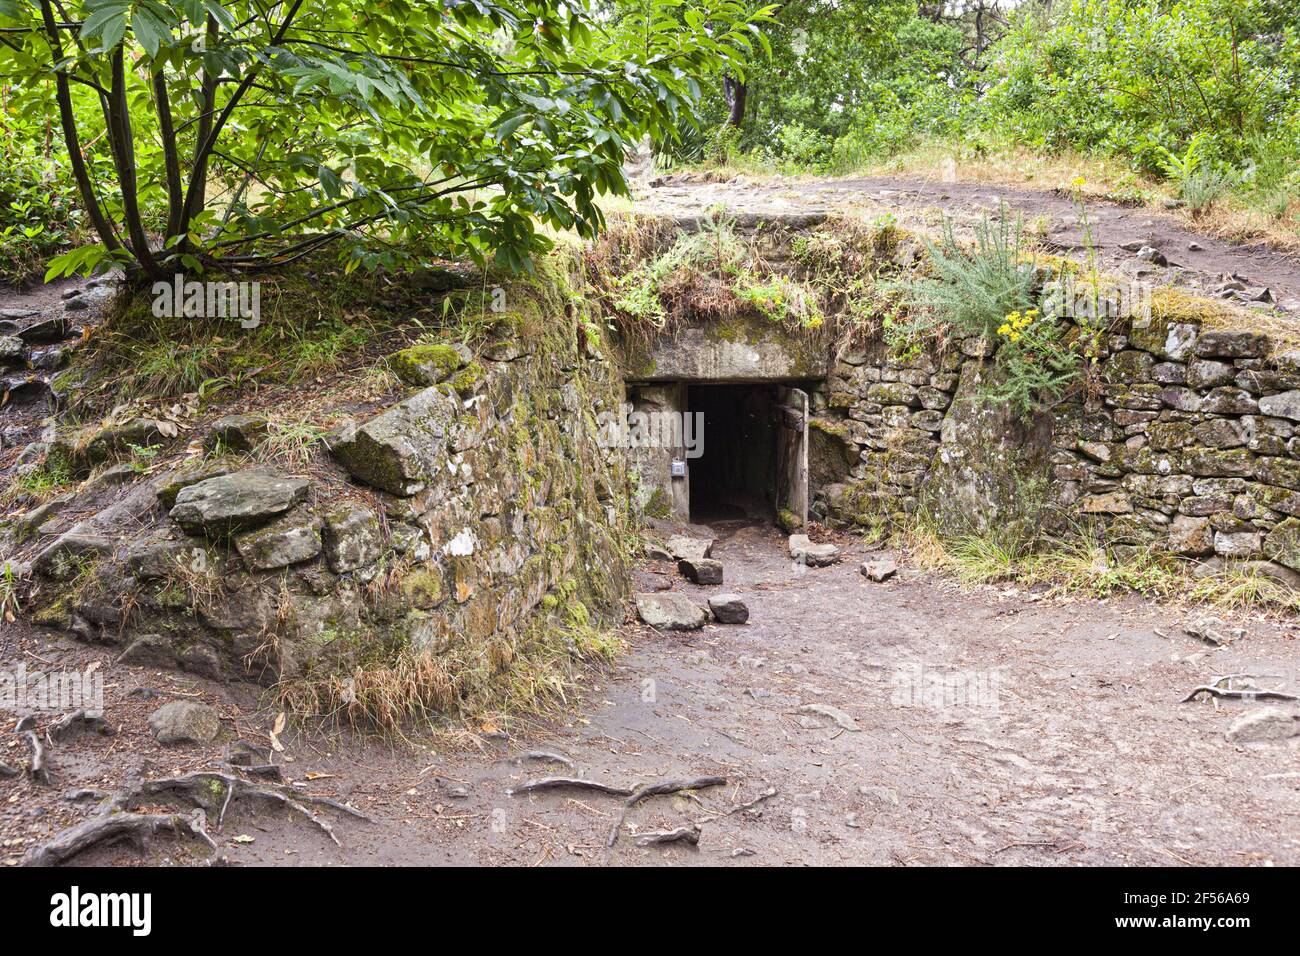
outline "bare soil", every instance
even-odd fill
[[[372,824],[336,817],[342,847],[281,809],[236,805],[218,836],[220,856],[241,864],[713,864],[1204,865],[1300,863],[1300,739],[1239,747],[1223,737],[1234,716],[1260,704],[1179,701],[1194,687],[1222,674],[1255,673],[1261,686],[1300,691],[1300,621],[1241,616],[1247,637],[1216,650],[1182,632],[1193,610],[1140,599],[1076,600],[993,586],[964,589],[948,578],[907,567],[887,583],[873,584],[857,572],[864,546],[847,540],[844,562],[821,570],[792,565],[774,529],[718,523],[716,555],[726,564],[725,590],[740,593],[751,608],[750,623],[668,635],[628,622],[629,653],[574,700],[568,718],[500,732],[484,728],[467,749],[431,739],[389,745],[351,735],[290,732],[274,762],[304,791],[343,800],[372,816]],[[103,668],[110,738],[82,731],[54,746],[51,784],[0,775],[0,864],[16,865],[27,850],[93,813],[97,801],[77,790],[111,791],[140,778],[218,768],[235,739],[268,747],[275,714],[258,688],[211,684],[187,675],[116,664],[113,652],[20,623],[0,626],[0,671]],[[1082,240],[1069,198],[1002,187],[890,179],[663,185],[646,206],[691,213],[720,200],[758,212],[824,208],[892,212],[902,224],[929,222],[938,208],[971,220],[1005,201],[1027,218],[1046,217],[1048,235],[1065,251]],[[1132,263],[1128,242],[1152,244],[1174,262],[1156,278],[1206,290],[1232,271],[1271,289],[1278,302],[1300,296],[1300,263],[1267,247],[1229,246],[1147,210],[1091,203],[1097,254],[1108,268]],[[726,786],[650,799],[633,809],[613,849],[605,845],[621,799],[578,789],[511,797],[509,789],[552,772],[628,787],[673,778],[724,775]],[[146,718],[160,703],[183,697],[207,701],[223,713],[223,734],[212,746],[161,747],[149,734]],[[194,865],[210,859],[205,847],[160,840],[143,856],[124,846],[91,849],[77,863]],[[635,834],[694,822],[701,826],[700,846],[637,847]],[[703,602],[708,595],[666,565],[639,570],[638,588],[669,585]],[[5,408],[11,450],[35,436],[39,416]],[[4,714],[0,762],[22,771],[27,748]],[[56,290],[0,294],[3,306],[58,310]],[[528,757],[535,750],[561,755],[571,766]],[[40,714],[38,730],[58,715]]]
[[[986,183],[932,181],[908,176],[835,179],[780,179],[757,182],[746,177],[715,184],[687,174],[655,181],[661,184],[643,189],[642,209],[690,216],[718,204],[752,213],[849,212],[869,218],[891,213],[901,226],[933,231],[939,211],[966,225],[986,214],[996,215],[1003,204],[1032,231],[1042,228],[1047,248],[1075,259],[1086,253],[1085,234],[1078,207],[1070,196]],[[1261,243],[1236,244],[1192,230],[1173,216],[1155,210],[1089,199],[1085,206],[1099,265],[1106,269],[1141,276],[1154,283],[1170,283],[1207,294],[1234,274],[1247,285],[1269,287],[1275,304],[1288,307],[1278,310],[1292,317],[1300,330],[1300,263],[1292,253]],[[1138,261],[1126,246],[1137,243],[1152,247],[1168,258],[1167,267]]]
[[[276,760],[307,792],[341,799],[373,816],[374,823],[338,819],[342,847],[277,808],[237,807],[218,836],[229,862],[252,864],[879,864],[1200,865],[1300,863],[1300,739],[1241,747],[1223,735],[1234,717],[1255,704],[1178,701],[1193,687],[1223,673],[1256,673],[1262,685],[1295,692],[1300,681],[1298,624],[1243,617],[1247,637],[1216,650],[1181,632],[1190,611],[1135,598],[1097,601],[1051,598],[993,585],[966,590],[943,576],[909,569],[880,585],[858,573],[864,547],[852,545],[839,565],[809,570],[789,562],[780,533],[749,525],[717,525],[728,580],[722,588],[698,589],[665,564],[639,570],[642,586],[664,579],[702,603],[711,589],[739,592],[751,608],[751,623],[673,635],[628,625],[632,651],[583,695],[569,719],[512,733],[484,733],[470,749],[443,751],[418,744],[389,747],[351,737],[295,736]],[[14,864],[26,848],[92,813],[94,801],[63,798],[77,788],[111,789],[134,777],[217,767],[227,743],[237,737],[265,744],[273,717],[248,689],[215,687],[181,675],[116,665],[102,651],[13,627],[0,642],[2,666],[79,666],[99,656],[107,677],[107,717],[121,732],[109,739],[84,732],[53,751],[54,784],[45,788],[26,778],[0,780],[0,859]],[[511,797],[512,786],[552,773],[623,786],[717,774],[728,784],[684,796],[654,797],[633,810],[612,851],[604,845],[622,800],[578,789]],[[183,694],[206,698],[226,715],[224,739],[209,747],[162,748],[148,735],[146,715],[168,697]],[[200,863],[208,850],[163,840],[144,858],[123,847],[91,850],[79,863]],[[700,846],[638,847],[635,834],[692,823],[702,825]],[[19,737],[4,735],[0,760],[20,765],[24,751]],[[525,756],[535,750],[564,756],[572,768]],[[161,698],[130,697],[136,686],[159,690]],[[771,788],[775,795],[739,810]]]

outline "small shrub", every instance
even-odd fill
[[[996,330],[1009,314],[1032,307],[1035,284],[1035,267],[1022,256],[1023,222],[1018,218],[1010,219],[1004,205],[996,222],[985,217],[975,226],[975,247],[967,250],[956,239],[953,221],[945,216],[939,244],[927,241],[933,277],[920,279],[911,287],[910,298],[921,313],[915,321],[920,326],[948,324],[962,337],[974,336],[992,339]]]

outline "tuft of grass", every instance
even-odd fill
[[[1300,610],[1300,593],[1267,571],[1260,562],[1230,561],[1209,575],[1193,576],[1191,562],[1154,547],[1107,543],[1088,529],[1078,529],[1075,538],[1044,547],[1005,529],[996,533],[945,538],[919,521],[895,535],[898,545],[906,550],[915,566],[950,573],[965,585],[1011,583],[1024,587],[1046,587],[1050,596],[1077,595],[1099,598],[1128,593],[1205,606],[1223,612],[1257,611],[1294,613]]]
[[[363,659],[346,669],[327,662],[308,675],[284,681],[276,689],[281,706],[290,713],[324,720],[328,724],[399,739],[420,731],[446,732],[458,723],[468,726],[494,725],[555,713],[567,703],[591,670],[612,659],[625,648],[618,636],[566,612],[546,615],[537,613],[520,634],[497,633],[485,642],[454,641],[452,647],[440,653],[413,647],[374,649],[389,642],[372,635],[356,636],[366,648]],[[343,635],[332,640],[327,654],[350,653],[358,641]]]
[[[75,483],[64,462],[48,459],[33,468],[11,478],[6,488],[0,492],[0,504],[10,506],[25,498],[41,503],[55,496]]]
[[[328,430],[311,423],[306,416],[297,420],[274,419],[268,422],[267,435],[258,446],[255,455],[258,459],[279,462],[291,468],[303,468],[315,455]]]
[[[21,610],[19,595],[20,583],[11,566],[6,563],[0,570],[0,620],[12,624]]]

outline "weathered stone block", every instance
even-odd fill
[[[1211,554],[1214,550],[1213,532],[1208,518],[1177,515],[1171,522],[1169,528],[1169,547],[1174,553],[1191,556],[1201,556]]]
[[[446,380],[464,364],[466,357],[455,345],[438,343],[417,345],[403,349],[388,356],[387,363],[392,370],[405,384],[418,387],[428,387]]]
[[[383,538],[379,515],[370,508],[354,501],[343,501],[329,508],[324,514],[323,544],[326,561],[330,569],[336,573],[345,573],[370,565],[383,554]]]
[[[1228,533],[1216,531],[1214,537],[1214,549],[1217,554],[1230,558],[1245,558],[1257,555],[1260,551],[1262,535],[1258,532],[1238,532]]]
[[[1258,407],[1261,414],[1289,419],[1295,421],[1300,421],[1300,390],[1293,390],[1262,397],[1258,400]]]
[[[900,382],[887,383],[883,382],[871,385],[867,390],[866,399],[870,402],[878,403],[883,406],[894,405],[901,405],[915,408],[920,406],[920,401],[916,387]]]
[[[249,571],[262,571],[273,570],[311,560],[321,553],[321,519],[304,512],[286,515],[261,528],[235,535],[232,541]]]
[[[221,448],[245,452],[252,451],[268,434],[268,422],[265,416],[253,413],[223,416],[215,421],[204,443],[209,450]]]
[[[1291,569],[1300,571],[1300,518],[1291,517],[1279,522],[1268,534],[1263,543],[1263,552],[1269,558]]]
[[[1256,466],[1254,455],[1245,449],[1227,449],[1189,448],[1182,454],[1182,470],[1194,476],[1203,477],[1250,477],[1254,475]]]
[[[719,585],[723,583],[724,568],[721,562],[713,559],[703,558],[699,559],[682,559],[677,562],[677,566],[680,573],[689,580],[698,585]]]
[[[1130,498],[1122,492],[1111,492],[1109,493],[1087,496],[1080,501],[1080,510],[1086,514],[1126,514],[1134,511]]]
[[[203,480],[180,490],[169,515],[190,533],[219,537],[258,526],[305,500],[310,487],[308,479],[287,477],[256,471],[244,471]]]
[[[1229,363],[1220,362],[1211,360],[1195,360],[1187,364],[1186,379],[1186,384],[1192,388],[1205,389],[1233,383],[1236,376],[1236,368]]]
[[[1199,356],[1230,358],[1266,357],[1271,349],[1271,340],[1266,334],[1247,330],[1209,330],[1201,333],[1194,347],[1195,354]]]
[[[447,465],[449,432],[460,412],[460,402],[443,387],[434,386],[418,393],[363,424],[346,427],[331,443],[331,452],[354,477],[374,487],[401,496],[413,496],[431,483]]]
[[[1289,458],[1271,457],[1261,457],[1256,461],[1255,476],[1257,480],[1265,484],[1300,490],[1300,462]]]

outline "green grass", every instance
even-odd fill
[[[12,478],[8,485],[0,495],[0,500],[6,505],[11,505],[23,497],[45,501],[70,487],[75,481],[61,462],[47,460],[36,467]]]
[[[1199,577],[1192,575],[1194,563],[1155,547],[1109,544],[1086,529],[1079,529],[1075,538],[1052,543],[1034,542],[1006,531],[944,538],[920,522],[896,535],[895,540],[920,567],[951,573],[964,584],[1011,584],[1024,588],[1043,588],[1049,596],[1077,595],[1098,598],[1129,594],[1206,606],[1225,612],[1254,611],[1300,613],[1300,593],[1263,571],[1258,562],[1229,561],[1216,571]]]
[[[327,430],[311,423],[307,417],[294,420],[281,419],[268,421],[268,436],[258,445],[255,458],[279,462],[291,468],[302,468],[314,457]]]

